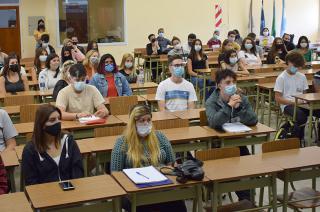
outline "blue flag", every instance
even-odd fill
[[[264,1],[262,0],[261,15],[260,30],[260,34],[264,33],[263,32],[264,27],[265,29],[265,21],[264,10],[263,5],[264,7]]]
[[[286,19],[285,4],[285,0],[282,0],[282,16],[281,25],[280,36],[284,36],[283,35],[286,31]]]

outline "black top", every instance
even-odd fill
[[[224,62],[225,61],[225,57],[226,57],[224,53],[220,53],[218,57],[218,63],[220,67],[221,65],[222,60]]]
[[[137,79],[137,74],[135,73],[130,74],[130,75],[125,72],[124,69],[123,69],[119,70],[119,71],[122,75],[126,77],[127,81],[130,83],[136,83]]]
[[[192,70],[199,69],[205,69],[206,67],[207,56],[205,54],[204,57],[200,60],[193,60],[192,59],[190,55],[187,57],[192,60],[192,65]]]
[[[26,90],[24,88],[24,84],[20,74],[19,75],[19,79],[18,81],[14,83],[9,81],[7,77],[8,76],[4,76],[5,80],[5,89],[7,93],[14,93]]]
[[[152,43],[148,43],[146,46],[147,55],[152,55],[153,52],[152,47]],[[159,48],[157,51],[157,54],[161,54],[161,50]]]
[[[49,46],[48,44],[49,50],[51,52],[46,52],[49,54],[47,55],[54,53],[56,53],[54,48],[49,44]],[[42,44],[40,44],[40,47],[42,47]]]
[[[287,54],[287,52],[283,51],[281,51],[283,52],[279,54],[279,53],[277,54],[273,57],[271,52],[268,53],[267,60],[267,64],[275,64],[275,57],[279,56],[278,57],[282,60],[285,61],[285,58]]]
[[[56,99],[58,95],[58,94],[60,91],[61,90],[67,86],[68,86],[68,84],[64,79],[63,81],[62,79],[58,81],[55,86],[53,92],[53,98],[55,102],[56,100]]]
[[[295,49],[295,45],[291,42],[284,42],[285,45],[288,52],[294,49]]]

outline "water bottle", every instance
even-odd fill
[[[141,67],[141,69],[139,69],[139,73],[137,77],[137,82],[138,86],[143,86],[144,84],[144,71]]]
[[[43,76],[41,76],[39,80],[39,84],[40,90],[41,92],[45,91],[45,83],[46,85],[45,81],[45,77]]]

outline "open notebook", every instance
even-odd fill
[[[234,122],[236,123],[226,123],[222,125],[223,130],[227,132],[235,133],[246,132],[251,131],[252,129],[243,124],[239,122]]]
[[[140,188],[149,187],[162,185],[171,184],[172,182],[171,180],[157,170],[155,167],[151,166],[147,166],[147,167],[138,168],[124,169],[123,171],[131,181],[133,181],[136,185],[136,186]]]

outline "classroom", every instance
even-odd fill
[[[83,212],[87,211],[138,212],[205,212],[268,211],[298,212],[303,211],[320,212],[320,0],[161,0],[0,0],[0,212],[31,211]]]

